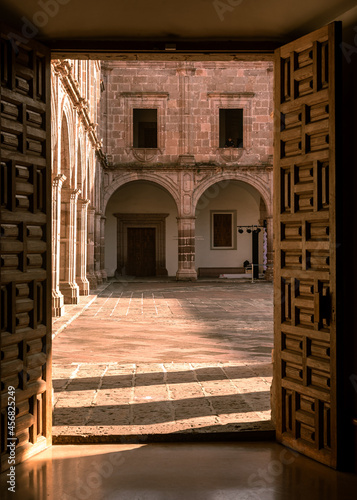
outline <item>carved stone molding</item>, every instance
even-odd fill
[[[213,123],[212,134],[213,139],[212,144],[213,149],[216,153],[218,163],[222,163],[222,161],[228,163],[238,162],[243,154],[249,154],[253,145],[252,138],[252,99],[256,94],[252,92],[209,92],[207,95],[209,99],[214,119]],[[243,109],[243,148],[219,148],[219,109]]]
[[[226,163],[236,163],[242,156],[246,149],[242,148],[217,148],[217,156],[218,156]]]
[[[54,189],[59,188],[57,189],[61,189],[64,182],[67,178],[64,174],[59,174],[53,179],[52,184]]]
[[[73,106],[76,110],[80,119],[83,124],[93,148],[95,149],[99,159],[105,167],[105,156],[102,151],[101,144],[96,132],[96,124],[91,122],[89,113],[88,102],[82,97],[78,83],[73,74],[73,69],[71,63],[67,60],[52,60],[52,67],[55,73],[59,78]]]
[[[157,148],[129,148],[132,153],[135,159],[141,162],[146,162],[155,161],[158,155],[158,154],[162,154],[162,151]]]
[[[146,161],[151,161],[144,158],[148,155],[149,157],[155,150],[155,155],[163,153],[165,147],[166,123],[166,103],[169,97],[168,92],[123,92],[118,93],[118,97],[124,99],[124,114],[125,118],[124,122],[125,130],[125,150],[132,153],[137,160],[141,162]],[[145,153],[145,148],[133,148],[133,111],[135,108],[146,109],[157,109],[157,148],[153,148],[150,153]],[[151,160],[155,157],[153,156]]]

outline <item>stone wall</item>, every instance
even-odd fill
[[[107,166],[104,170],[104,208],[109,201],[111,214],[115,209],[110,201],[116,190],[132,181],[146,181],[158,184],[170,193],[177,206],[177,244],[178,250],[177,279],[197,279],[196,240],[197,204],[206,190],[220,182],[240,181],[257,190],[257,210],[251,221],[251,211],[249,205],[239,207],[241,221],[250,219],[248,224],[267,223],[268,263],[266,278],[272,278],[272,166],[273,144],[273,66],[271,62],[232,61],[228,62],[181,62],[110,61],[102,64],[102,77],[104,88],[101,101],[100,135],[107,160]],[[134,138],[134,109],[157,109],[157,147],[138,147]],[[226,148],[220,141],[220,109],[224,110],[243,109],[243,147]],[[211,252],[199,241],[200,260],[213,267],[222,266],[222,252]],[[125,212],[135,213],[135,198],[126,201]],[[243,259],[231,255],[230,265]],[[207,243],[207,224],[206,220],[205,238]],[[108,247],[113,235],[107,238]],[[208,254],[202,258],[207,249]]]
[[[81,295],[88,295],[90,288],[94,288],[105,278],[104,265],[104,248],[100,233],[105,231],[101,227],[103,217],[100,203],[101,181],[101,168],[97,161],[101,156],[101,145],[97,136],[97,124],[100,95],[100,61],[86,61],[52,60],[51,104],[52,156],[52,212],[53,216],[52,235],[53,266],[52,273],[53,316],[63,315],[64,304],[77,304]]]
[[[270,163],[273,152],[273,62],[186,62],[127,62],[117,61],[102,64],[102,76],[105,89],[101,103],[101,121],[100,134],[103,139],[104,149],[112,165],[123,164],[162,163],[166,165],[181,163],[242,164]],[[158,112],[158,146],[156,151],[145,152],[133,147],[133,121],[132,117],[134,108],[156,108]],[[219,108],[226,109],[243,108],[244,147],[229,151],[219,148]]]
[[[223,61],[187,62],[180,61],[160,62],[116,61],[112,62],[55,60],[52,64],[52,79],[53,265],[53,315],[62,315],[64,303],[77,304],[81,295],[86,295],[106,278],[105,253],[110,248],[110,262],[113,269],[113,243],[107,239],[105,210],[109,201],[110,213],[122,212],[134,215],[138,212],[134,198],[122,203],[118,189],[133,181],[143,181],[153,183],[165,189],[171,196],[176,208],[168,211],[176,221],[177,231],[171,228],[176,247],[168,251],[169,272],[179,279],[197,279],[196,250],[196,209],[200,199],[211,186],[231,180],[245,183],[256,190],[260,208],[254,216],[254,224],[260,212],[260,219],[268,222],[268,268],[267,277],[271,277],[272,261],[272,224],[273,82],[272,62]],[[157,147],[134,147],[133,109],[157,109]],[[225,148],[220,143],[219,109],[243,109],[243,147]],[[214,252],[208,261],[201,261],[213,266],[222,264],[213,258]],[[158,228],[172,222],[169,214],[164,222],[155,222]],[[139,210],[149,214],[156,208],[152,205]],[[200,239],[198,246],[201,256],[206,252]],[[240,215],[244,218],[244,207],[239,207]],[[173,240],[165,245],[169,250]]]

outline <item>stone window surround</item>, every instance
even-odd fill
[[[210,250],[236,250],[237,248],[237,210],[210,210]],[[228,247],[214,247],[214,229],[213,220],[214,214],[232,214],[232,245]]]
[[[113,214],[117,219],[117,269],[115,274],[120,276],[125,268],[127,260],[127,229],[135,227],[138,228],[155,228],[155,232],[156,276],[167,276],[168,272],[166,266],[166,218],[170,214],[166,213],[118,213]]]
[[[125,132],[124,136],[125,146],[125,150],[128,154],[137,150],[138,152],[143,151],[143,160],[145,161],[146,154],[144,148],[133,148],[133,109],[157,109],[157,148],[148,149],[149,154],[163,153],[165,148],[165,134],[166,112],[166,103],[169,97],[169,92],[121,92],[118,96],[124,99],[124,122]]]
[[[210,101],[210,106],[212,110],[213,122],[213,127],[211,136],[212,146],[211,146],[213,150],[224,153],[228,148],[219,148],[219,109],[243,109],[243,148],[233,148],[238,154],[245,150],[249,150],[252,146],[252,127],[253,123],[252,116],[252,99],[256,94],[253,92],[208,92],[207,95]]]

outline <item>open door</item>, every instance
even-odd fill
[[[274,191],[275,273],[274,277],[275,325],[274,375],[277,439],[292,448],[332,467],[337,466],[337,405],[336,372],[337,368],[336,305],[336,114],[336,78],[340,78],[337,63],[340,38],[340,23],[333,23],[276,50],[275,57],[275,134]]]
[[[32,40],[5,33],[2,28],[0,57],[1,67],[1,251],[1,408],[1,470],[6,470],[10,466],[20,462],[45,448],[51,444],[51,416],[52,412],[51,395],[51,183],[50,144],[50,51]]]

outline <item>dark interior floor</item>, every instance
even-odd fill
[[[217,443],[187,444],[174,444],[54,446],[23,464],[16,467],[16,494],[7,490],[6,473],[1,476],[1,499],[21,500],[208,500],[356,500],[357,476],[334,471],[275,443]]]

